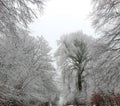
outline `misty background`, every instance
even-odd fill
[[[45,4],[43,12],[41,16],[38,17],[40,18],[33,20],[35,21],[31,23],[30,26],[31,35],[34,36],[41,36],[41,35],[45,37],[50,44],[54,51],[56,49],[57,45],[57,40],[59,40],[60,36],[66,34],[78,31],[82,31],[81,30],[88,35],[91,36],[95,37],[95,32],[91,24],[92,23],[91,21],[90,14],[92,11],[92,1],[90,0],[50,0],[45,3]]]

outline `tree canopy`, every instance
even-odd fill
[[[5,34],[7,34],[11,32],[11,29],[13,32],[13,28],[15,33],[17,29],[18,30],[17,28],[26,27],[27,27],[29,23],[33,21],[34,18],[36,18],[38,13],[37,14],[38,10],[40,13],[42,9],[44,4],[45,0],[11,0],[13,1],[9,0],[0,0],[0,33]],[[36,9],[37,7],[37,11]]]

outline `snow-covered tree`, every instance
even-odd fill
[[[59,42],[57,43],[59,43],[57,51],[55,55],[56,55],[58,66],[62,71],[63,85],[64,92],[62,92],[66,99],[66,101],[72,101],[80,96],[79,94],[82,89],[82,87],[84,84],[84,78],[86,74],[87,64],[89,61],[89,57],[88,46],[90,46],[91,42],[91,38],[87,36],[81,32],[75,32],[77,33],[73,33],[66,35],[62,36]],[[83,88],[84,90],[84,87]]]
[[[48,43],[42,36],[40,37],[35,38],[31,36],[29,36],[29,32],[26,30],[28,27],[29,23],[33,21],[33,19],[37,17],[38,12],[41,12],[42,9],[46,0],[11,0],[0,0],[0,93],[9,98],[9,97],[27,99],[35,99],[42,102],[43,101],[50,101],[54,100],[57,91],[58,91],[56,86],[54,85],[55,80],[53,80],[55,74],[55,70],[52,64],[52,58],[50,54],[50,52],[51,48],[49,47]]]
[[[120,85],[119,82],[120,78],[119,77],[120,73],[119,70],[119,59],[117,59],[117,61],[112,60],[111,58],[116,56],[117,54],[113,52],[109,51],[106,51],[107,48],[106,43],[105,45],[103,41],[97,41],[93,47],[92,58],[92,62],[91,60],[92,66],[92,75],[94,82],[95,89],[101,91],[109,93],[110,92],[114,92],[112,91],[116,92],[117,91],[118,93]]]
[[[119,72],[120,50],[120,29],[120,25],[119,21],[120,15],[120,10],[119,5],[120,7],[120,1],[118,0],[93,0],[94,5],[93,16],[93,24],[94,26],[97,30],[103,36],[99,39],[99,43],[96,43],[96,45],[98,46],[94,47],[95,52],[94,57],[94,73],[96,77],[96,82],[100,85],[98,86],[102,86],[101,89],[104,90],[106,89],[108,91],[114,90],[115,91],[119,89],[119,83],[120,77],[119,79],[120,72]]]
[[[55,86],[53,78],[55,74],[55,70],[53,66],[52,65],[52,59],[50,55],[50,51],[51,49],[48,44],[47,42],[42,36],[37,38],[32,37],[28,35],[27,31],[21,30],[21,31],[18,36],[1,36],[0,45],[0,58],[1,56],[0,65],[1,63],[0,68],[1,77],[0,75],[1,83],[1,87],[6,86],[6,88],[9,88],[12,95],[11,96],[25,97],[27,98],[32,97],[34,98],[42,101],[44,98],[44,101],[47,101],[53,97],[55,98],[55,97],[57,90],[56,86]],[[4,96],[8,96],[7,94]]]
[[[111,58],[117,61],[116,58],[117,60],[120,56],[119,57],[120,50],[119,45],[120,47],[120,25],[119,21],[120,17],[120,10],[119,5],[120,7],[120,1],[118,0],[93,0],[94,5],[93,12],[93,24],[95,28],[96,28],[98,32],[102,32],[100,33],[103,37],[102,38],[107,47],[106,51],[111,51],[109,52],[113,53],[117,55],[112,57]]]
[[[33,21],[33,19],[37,17],[37,12],[39,11],[40,12],[43,7],[45,0],[0,0],[0,33],[5,34],[9,34],[7,33],[11,32],[11,27],[14,27],[14,30],[19,27],[27,27],[29,23]],[[38,11],[36,11],[37,8]]]

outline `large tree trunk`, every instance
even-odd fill
[[[80,71],[78,71],[77,76],[77,87],[78,91],[81,91],[82,89],[82,80]]]

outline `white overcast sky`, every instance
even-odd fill
[[[89,13],[92,9],[91,0],[49,0],[45,6],[42,16],[37,19],[30,25],[30,29],[32,33],[33,36],[41,36],[41,35],[45,37],[45,38],[49,43],[52,48],[55,49],[57,44],[56,41],[57,40],[59,39],[61,35],[82,30],[85,33],[92,36],[94,35],[94,31],[91,26],[91,22],[89,17]]]

